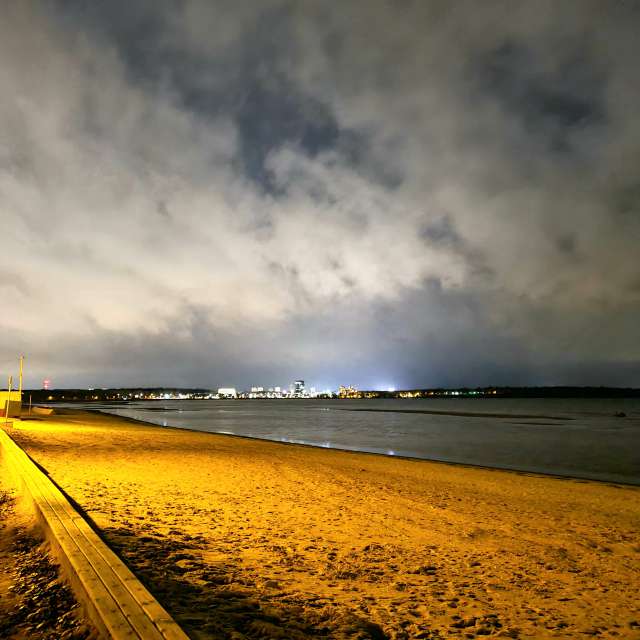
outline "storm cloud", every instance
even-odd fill
[[[350,382],[364,387],[508,384],[575,384],[640,385],[640,153],[639,4],[635,2],[491,2],[353,1],[340,4],[275,0],[96,3],[44,0],[6,3],[0,27],[0,212],[2,224],[0,364],[9,374],[19,353],[27,354],[27,385],[38,387],[43,377],[52,377],[55,386],[284,384],[299,376],[321,387]]]

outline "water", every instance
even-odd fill
[[[143,401],[126,403],[96,403],[84,406],[161,425],[325,447],[579,477],[640,485],[640,399],[488,399],[383,400],[253,400]],[[614,417],[615,412],[625,412],[626,418]],[[479,415],[454,415],[450,414],[470,413]]]

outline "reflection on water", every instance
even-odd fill
[[[325,447],[463,463],[640,484],[640,399],[434,399],[430,400],[342,400],[338,401],[298,400],[145,401],[117,404],[112,403],[92,404],[92,408],[161,425]],[[621,411],[626,417],[614,417]]]

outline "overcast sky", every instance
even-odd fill
[[[265,0],[68,2],[8,0],[0,21],[0,293],[0,374],[15,373],[18,353],[25,352],[29,387],[50,376],[55,387],[131,385],[236,386],[286,384],[299,377],[320,387],[349,383],[362,387],[515,384],[640,385],[640,4],[633,0],[442,1],[368,0],[339,2]]]

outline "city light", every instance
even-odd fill
[[[443,397],[448,398],[479,398],[489,396],[509,396],[513,391],[509,388],[500,389],[495,387],[473,388],[438,388],[398,389],[394,386],[381,385],[376,389],[360,389],[353,384],[341,385],[337,390],[327,389],[319,390],[314,386],[307,386],[305,380],[298,379],[287,385],[252,385],[245,390],[230,386],[219,387],[215,389],[140,388],[60,389],[41,389],[42,400],[53,401],[96,401],[175,400],[279,400],[316,399],[320,400],[335,399],[413,399]]]

